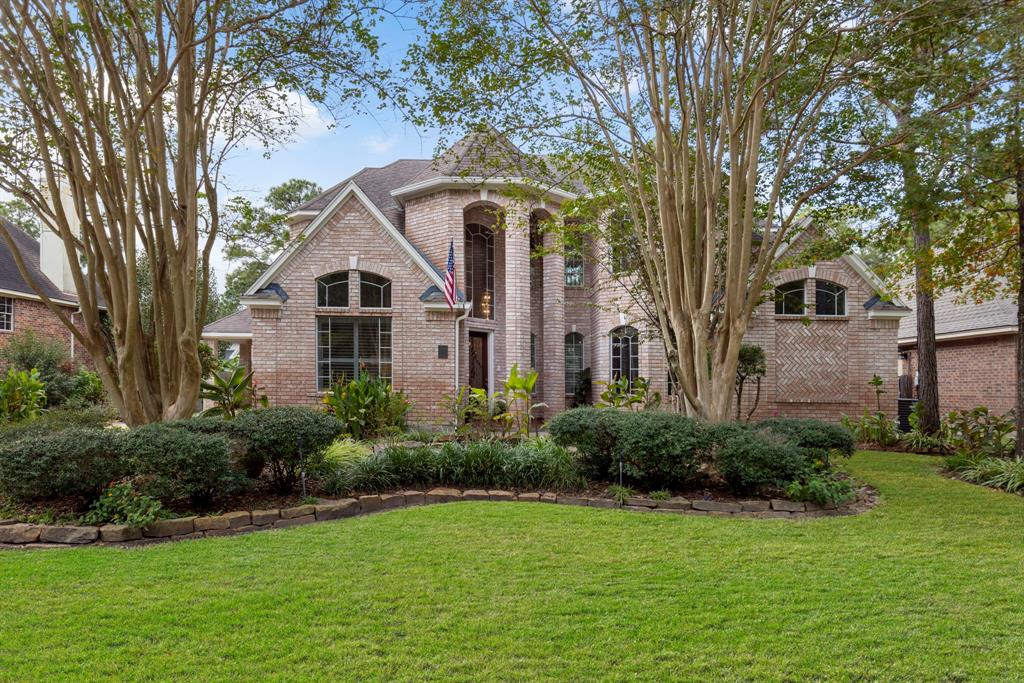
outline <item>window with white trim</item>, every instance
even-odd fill
[[[846,288],[834,283],[823,280],[816,280],[815,312],[815,316],[846,316]]]
[[[372,273],[360,271],[360,308],[391,308],[391,281],[385,277]]]
[[[317,279],[317,307],[341,308],[348,307],[348,293],[349,275],[347,271],[343,271],[322,276]]]
[[[613,329],[610,335],[611,357],[611,381],[617,381],[623,377],[627,377],[630,389],[639,375],[639,345],[638,332],[634,327],[626,325]]]
[[[13,331],[14,327],[14,299],[7,297],[0,297],[0,331]]]
[[[348,381],[356,377],[359,372],[392,381],[392,326],[390,317],[361,317],[317,316],[317,386],[319,391],[326,391],[335,383]]]
[[[573,332],[566,335],[564,340],[565,386],[565,394],[570,395],[575,394],[579,383],[579,378],[584,368],[584,337],[581,333]]]
[[[566,239],[564,251],[564,265],[565,287],[583,287],[585,284],[585,275],[582,236],[578,235],[571,235]]]
[[[805,285],[803,280],[798,280],[778,286],[775,290],[775,315],[804,315],[805,311]]]

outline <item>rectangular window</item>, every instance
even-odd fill
[[[335,316],[317,316],[317,386],[320,391],[328,390],[336,382],[352,380],[360,371],[375,377],[380,377],[390,382],[392,378],[392,344],[391,317],[363,317],[355,318]]]
[[[583,287],[585,283],[582,237],[578,236],[574,236],[567,239],[565,247],[565,286],[570,287]]]
[[[0,297],[0,331],[13,331],[14,327],[14,299],[6,297]]]

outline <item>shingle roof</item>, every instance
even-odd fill
[[[77,295],[71,292],[63,292],[40,271],[40,253],[39,242],[4,218],[0,217],[0,223],[10,234],[18,249],[33,280],[49,298],[67,301],[78,301]],[[38,296],[37,291],[30,286],[22,276],[14,257],[8,246],[7,240],[0,234],[0,289],[21,293],[31,296]]]
[[[1017,305],[1011,298],[1001,296],[981,303],[970,302],[958,303],[958,292],[948,292],[939,296],[935,302],[936,335],[981,331],[1017,325]],[[917,339],[916,315],[909,315],[900,321],[899,339]],[[911,310],[916,313],[916,302],[912,299],[908,304]]]
[[[205,326],[203,330],[203,334],[247,334],[251,333],[251,315],[248,308],[243,308],[238,311],[213,322]]]
[[[530,177],[536,174],[542,158],[526,154],[493,128],[484,131],[472,132],[466,135],[433,161],[414,178],[409,182],[413,183],[440,177]]]

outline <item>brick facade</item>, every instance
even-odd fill
[[[945,414],[953,410],[969,410],[983,405],[996,414],[1006,413],[1015,407],[1016,364],[1015,359],[1016,335],[1008,334],[996,336],[983,336],[957,340],[939,341],[936,346],[938,373],[940,412]],[[917,352],[914,347],[903,349],[907,355],[902,373],[914,378],[917,370]]]
[[[52,311],[41,301],[10,296],[14,305],[14,320],[13,331],[0,330],[0,348],[5,347],[13,335],[28,329],[32,329],[39,338],[60,340],[75,366],[84,365],[91,368],[94,364],[87,350],[78,343],[68,329]],[[68,312],[76,322],[80,322],[80,315],[72,313],[73,309],[68,308]]]
[[[626,324],[639,330],[639,371],[670,404],[667,366],[663,344],[622,285],[610,276],[606,245],[587,241],[584,287],[565,287],[565,260],[550,237],[536,231],[537,222],[557,214],[557,203],[528,204],[485,189],[444,189],[405,201],[404,237],[436,266],[445,264],[449,241],[453,239],[460,289],[465,287],[464,225],[469,221],[494,225],[494,319],[469,318],[459,326],[459,383],[469,383],[469,332],[487,333],[494,386],[500,386],[514,362],[524,369],[531,365],[531,349],[541,375],[538,398],[548,404],[549,416],[567,405],[564,371],[565,335],[574,332],[584,335],[584,367],[591,369],[595,399],[611,376],[611,331]],[[280,307],[253,305],[251,361],[257,380],[274,404],[318,403],[316,320],[317,315],[390,316],[392,321],[393,384],[407,393],[414,407],[411,420],[418,423],[444,423],[449,417],[440,406],[443,395],[453,392],[455,380],[454,315],[445,308],[429,308],[419,297],[433,282],[359,198],[351,195],[299,249],[273,279],[288,295]],[[875,291],[844,259],[777,274],[776,284],[803,278],[812,305],[816,279],[825,279],[847,288],[847,315],[829,318],[816,316],[812,306],[807,316],[776,316],[771,300],[758,307],[746,340],[763,346],[770,362],[756,416],[785,415],[831,419],[875,409],[875,394],[868,382],[875,373],[886,381],[885,410],[895,415],[897,320],[870,318],[864,307]],[[392,308],[387,311],[362,309],[358,294],[358,271],[377,273],[392,280]],[[316,278],[336,271],[349,271],[349,308],[320,310],[316,306]],[[543,245],[543,256],[531,258],[531,224],[533,249]],[[439,358],[438,346],[448,346],[448,358]],[[753,386],[746,391],[747,401],[753,400]]]

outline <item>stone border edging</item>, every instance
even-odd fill
[[[877,491],[867,486],[860,488],[856,500],[837,507],[826,508],[815,504],[776,499],[733,502],[684,499],[679,496],[660,501],[644,497],[629,497],[623,505],[612,499],[530,492],[517,494],[501,490],[436,488],[426,492],[416,491],[369,495],[278,509],[230,512],[214,516],[196,516],[159,520],[143,529],[123,525],[85,526],[60,526],[0,521],[0,548],[49,548],[91,545],[114,545],[121,546],[240,534],[255,531],[297,526],[315,522],[334,520],[396,508],[461,501],[535,502],[650,512],[746,518],[773,518],[794,519],[859,514],[877,504]]]

